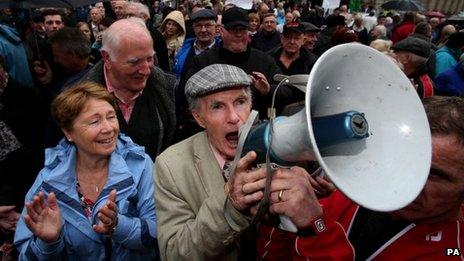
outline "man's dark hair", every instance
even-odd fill
[[[464,146],[464,98],[458,97],[432,96],[434,97],[427,98],[423,100],[424,105],[425,109],[428,119],[432,135],[450,135],[455,136],[460,144]]]
[[[264,14],[263,13],[262,20],[264,20],[264,18],[271,17],[277,18],[276,17],[274,13],[272,13],[269,12]]]
[[[459,49],[463,47],[464,47],[464,32],[455,32],[449,36],[449,38],[445,45],[448,47],[455,49]]]
[[[89,57],[91,52],[90,43],[86,37],[78,28],[74,28],[64,27],[51,36],[49,40],[51,44],[55,44],[59,47],[62,52],[76,54],[80,58],[85,58]]]
[[[404,22],[414,22],[415,20],[415,14],[412,12],[407,12],[404,14],[403,21]]]
[[[38,13],[38,14],[33,15],[32,20],[32,22],[37,23],[44,23],[44,17],[42,13]]]
[[[426,36],[430,34],[432,29],[428,22],[421,22],[416,25],[414,33],[424,35]]]
[[[58,10],[54,9],[47,9],[42,12],[42,16],[45,18],[47,16],[59,15],[62,16],[62,15]]]

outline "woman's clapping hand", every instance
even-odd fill
[[[60,210],[58,206],[57,200],[55,195],[52,191],[45,200],[44,192],[40,192],[33,197],[32,201],[26,203],[27,214],[23,217],[27,226],[35,236],[48,243],[54,242],[58,240],[61,232],[61,227],[62,227]]]
[[[94,231],[101,234],[108,235],[112,234],[117,224],[117,217],[118,211],[117,213],[116,196],[116,191],[114,188],[109,194],[107,203],[100,209],[97,216],[99,220],[98,224],[94,225],[93,226]]]

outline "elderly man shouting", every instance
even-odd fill
[[[175,118],[174,97],[175,79],[153,66],[154,58],[153,42],[144,22],[139,18],[131,18],[120,20],[111,25],[105,32],[102,39],[102,46],[101,51],[103,59],[92,68],[83,79],[103,84],[117,99],[119,109],[117,113],[119,124],[122,132],[132,138],[134,142],[145,147],[146,152],[154,160],[159,153],[170,145],[175,127]]]
[[[262,190],[264,186],[265,168],[246,172],[250,164],[257,156],[252,151],[239,161],[232,179],[222,171],[234,157],[237,145],[239,128],[247,119],[251,111],[251,78],[241,69],[232,65],[214,64],[204,68],[191,77],[186,85],[185,93],[194,117],[198,124],[207,129],[169,148],[157,157],[155,175],[157,214],[158,218],[158,238],[162,260],[239,260],[255,257],[254,253],[249,253],[244,249],[252,246],[240,240],[239,234],[248,226],[249,222],[244,213],[249,213],[250,207],[256,204],[263,196]],[[225,210],[233,224],[226,222]]]

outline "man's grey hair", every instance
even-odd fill
[[[383,25],[377,25],[373,28],[378,31],[382,37],[386,37],[387,35],[387,30],[385,26]]]
[[[205,96],[205,95],[195,97],[191,97],[187,95],[186,97],[189,105],[189,110],[192,111],[198,111],[200,108],[200,99]],[[244,86],[245,91],[246,95],[249,99],[249,100],[252,105],[252,96],[251,87],[249,86]],[[209,94],[205,94],[207,95]]]
[[[137,2],[129,2],[126,8],[128,8],[132,6],[136,8],[139,14],[138,15],[142,14],[148,17],[149,20],[150,18],[150,14],[148,6],[145,5],[141,3]]]
[[[122,38],[128,35],[128,31],[122,30],[118,24],[122,22],[130,23],[132,26],[137,27],[143,31],[145,31],[147,35],[151,38],[151,34],[148,30],[146,25],[142,19],[137,17],[129,17],[131,18],[122,19],[116,22],[103,32],[102,39],[102,45],[101,50],[106,51],[109,55],[112,60],[116,57],[120,42],[121,42]],[[131,30],[131,27],[126,29]]]

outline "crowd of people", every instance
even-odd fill
[[[0,239],[2,260],[274,260],[335,260],[444,259],[448,249],[457,250],[457,258],[464,258],[460,246],[464,243],[462,205],[464,198],[464,33],[462,25],[440,17],[428,17],[420,13],[377,10],[372,7],[349,11],[345,4],[334,10],[326,10],[305,0],[300,4],[270,0],[252,2],[251,9],[244,9],[232,3],[215,0],[159,1],[136,1],[116,0],[70,10],[52,9],[1,9],[0,20]],[[387,213],[367,209],[350,200],[327,177],[310,175],[318,163],[299,164],[306,167],[279,168],[267,179],[267,168],[255,168],[256,152],[248,152],[231,171],[239,140],[239,131],[254,109],[261,119],[291,114],[304,107],[305,93],[289,85],[278,86],[275,75],[310,74],[318,59],[331,48],[347,42],[370,46],[392,61],[410,81],[425,109],[432,134],[432,163],[425,187],[414,201],[402,209]],[[278,215],[286,215],[298,229],[295,233],[278,229]],[[265,199],[269,205],[265,215],[259,215],[257,205]],[[356,70],[370,70],[356,64]],[[336,77],[337,71],[326,72]]]

